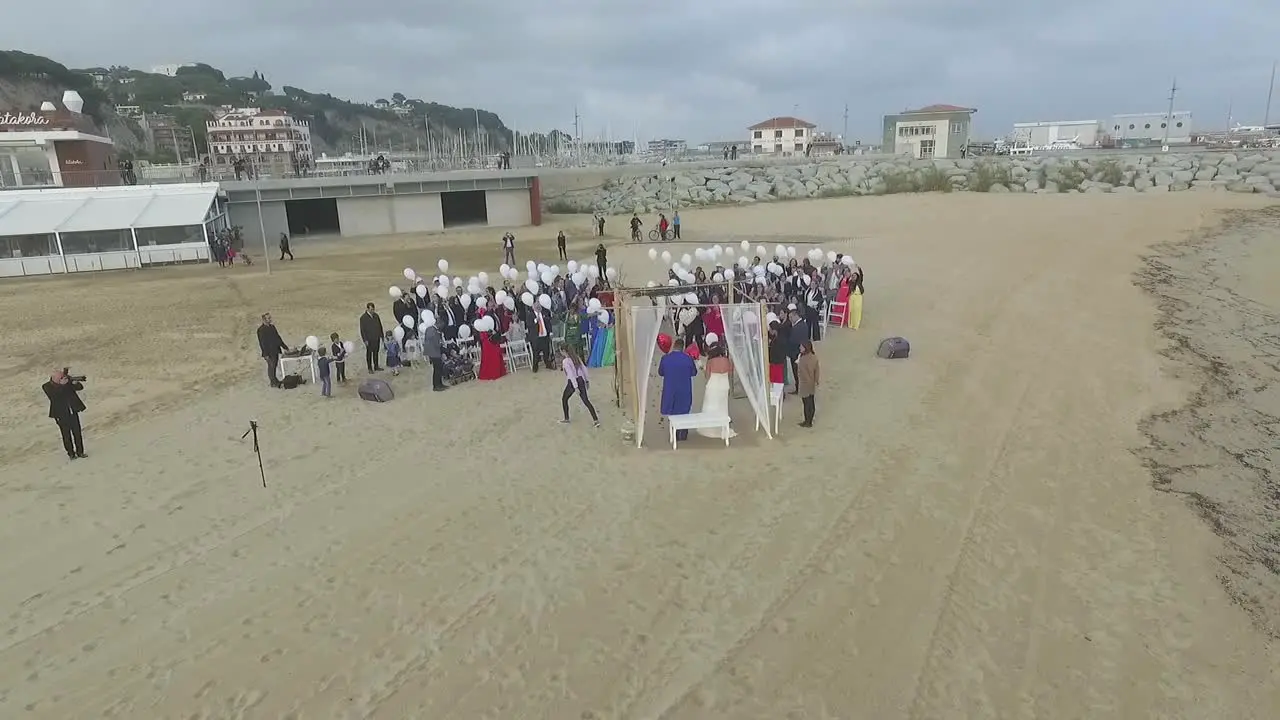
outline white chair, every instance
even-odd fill
[[[781,384],[776,383],[770,385],[768,397],[768,401],[773,427],[773,432],[775,435],[779,434],[782,416],[782,411],[785,393],[785,384]],[[761,426],[759,417],[757,417],[755,427],[758,432]]]
[[[826,338],[827,329],[830,324],[834,324],[838,327],[844,327],[847,322],[847,303],[832,302],[828,306],[824,319],[823,328],[823,337]]]
[[[532,369],[532,353],[528,342],[521,340],[516,341],[509,341],[506,345],[507,350],[506,355],[508,362],[508,368],[510,372],[514,372],[520,369]]]

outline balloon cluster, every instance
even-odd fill
[[[748,256],[752,249],[749,241],[744,240],[739,243],[740,251],[735,251],[732,245],[715,245],[709,248],[697,248],[692,255],[684,254],[677,259],[669,251],[647,250],[651,261],[660,262],[668,267],[673,277],[666,282],[668,286],[675,287],[697,283],[697,278],[693,270],[695,261],[712,264],[714,269],[709,279],[714,283],[744,281],[764,285],[768,283],[771,275],[774,279],[782,277],[788,269],[783,264],[797,256],[798,252],[795,246],[776,245],[771,256],[764,245],[755,246],[755,256],[762,259],[762,264],[754,264],[753,259]],[[811,265],[836,264],[838,257],[836,251],[824,251],[820,248],[813,248],[804,253]],[[687,300],[688,296],[669,296],[669,301],[678,305],[685,302],[696,303],[697,299]],[[852,267],[857,265],[851,257],[844,256],[838,259],[846,266]],[[655,288],[658,283],[650,281],[646,286]],[[808,277],[803,277],[801,282],[808,284]]]

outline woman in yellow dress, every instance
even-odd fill
[[[864,289],[863,282],[864,277],[861,267],[855,264],[852,268],[852,272],[846,279],[849,288],[848,309],[848,327],[858,330],[862,318]]]

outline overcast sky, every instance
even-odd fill
[[[1272,63],[1280,54],[1280,3],[1275,0],[1122,0],[988,0],[965,2],[954,0],[650,0],[643,2],[588,0],[500,0],[487,3],[428,0],[313,0],[307,3],[230,0],[195,5],[169,0],[59,0],[57,13],[74,20],[45,33],[28,22],[0,23],[0,45],[50,56],[70,67],[119,64],[144,69],[163,63],[205,61],[233,75],[262,70],[277,89],[284,84],[363,101],[401,93],[456,106],[489,108],[516,130],[572,129],[575,105],[582,116],[584,137],[680,137],[692,142],[745,137],[747,126],[773,116],[793,114],[839,134],[847,102],[849,135],[874,140],[883,114],[938,102],[974,107],[980,136],[1005,135],[1016,121],[1103,119],[1115,113],[1164,111],[1175,74],[1179,83],[1177,109],[1192,110],[1197,128],[1225,127],[1230,104],[1237,123],[1262,124]],[[1280,98],[1276,98],[1270,119],[1280,121]]]

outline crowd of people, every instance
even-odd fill
[[[597,330],[612,329],[616,270],[608,265],[607,250],[602,243],[596,248],[595,263],[567,261],[565,268],[528,261],[523,272],[504,261],[494,281],[484,272],[467,279],[448,276],[448,262],[438,262],[439,275],[424,277],[406,267],[407,288],[391,287],[390,319],[385,324],[374,302],[369,302],[358,320],[359,342],[364,348],[366,373],[398,372],[417,359],[430,365],[432,389],[439,392],[463,380],[493,381],[507,374],[513,348],[527,348],[532,372],[561,370],[566,377],[561,405],[567,422],[570,401],[576,394],[597,424],[598,416],[588,397],[588,356],[601,360],[591,345]],[[804,401],[804,426],[811,426],[815,415],[814,396],[819,377],[815,347],[830,303],[838,304],[837,321],[855,329],[860,324],[864,273],[849,257],[812,250],[807,257],[796,258],[794,248],[779,247],[766,261],[764,247],[752,258],[718,247],[697,251],[700,266],[687,254],[677,261],[664,251],[660,259],[670,264],[666,287],[648,283],[653,304],[667,303],[675,339],[663,351],[670,353],[673,345],[696,360],[705,354],[712,403],[727,402],[727,384],[721,393],[720,379],[727,380],[733,368],[726,347],[722,303],[758,302],[767,306],[769,381]],[[331,396],[332,382],[346,383],[346,363],[357,348],[334,331],[327,345],[310,348],[317,357],[322,396]],[[266,314],[257,334],[272,388],[285,385],[278,372],[280,355],[289,350]],[[504,260],[515,260],[515,237],[509,234],[503,237]],[[651,260],[659,260],[657,250],[650,251]]]

